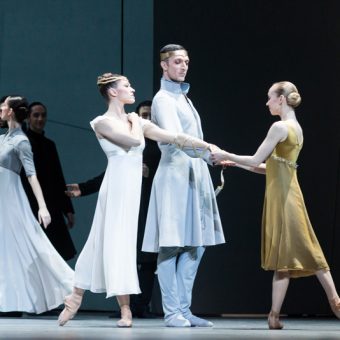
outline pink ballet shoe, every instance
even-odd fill
[[[280,314],[276,312],[272,311],[271,310],[268,316],[268,323],[269,329],[276,330],[282,329],[284,327],[282,323],[279,320],[279,318]]]
[[[71,319],[75,316],[81,304],[83,296],[83,294],[78,294],[80,293],[73,292],[72,294],[65,297],[64,299],[64,303],[65,307],[59,316],[58,320],[59,324],[59,326],[63,326]]]
[[[335,297],[337,298],[334,298],[330,300],[329,301],[331,308],[333,312],[339,320],[340,318],[340,299],[339,297]]]
[[[121,306],[121,318],[117,323],[117,327],[122,328],[128,328],[132,327],[132,314],[129,306],[125,305],[123,306]]]

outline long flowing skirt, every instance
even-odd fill
[[[72,291],[74,272],[56,251],[46,236],[32,212],[21,182],[20,176],[10,170],[0,167],[0,311],[4,312],[13,311],[23,311],[33,313],[41,313],[53,309],[63,303],[63,297]]]
[[[110,157],[104,178],[100,189],[94,217],[90,233],[86,243],[78,259],[75,269],[75,286],[96,293],[106,292],[108,298],[117,295],[136,294],[140,293],[137,271],[136,257],[137,235],[138,217],[141,191],[142,171],[142,155],[130,155],[125,154]]]

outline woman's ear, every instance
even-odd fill
[[[108,91],[109,96],[112,97],[116,97],[117,95],[118,94],[116,89],[114,88],[109,88]]]

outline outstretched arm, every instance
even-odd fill
[[[249,167],[260,170],[264,168],[262,164],[269,156],[272,152],[278,143],[283,141],[287,138],[288,132],[287,128],[283,122],[276,122],[270,128],[266,137],[254,155],[250,156],[244,156],[234,154],[221,150],[222,151],[213,152],[211,158],[214,164],[219,164],[225,160],[229,160],[234,162],[243,167]],[[249,168],[246,170],[250,170]]]
[[[105,172],[104,172],[97,176],[85,182],[79,183],[68,184],[66,185],[67,189],[65,192],[66,195],[73,198],[76,197],[82,196],[86,196],[99,191]]]
[[[143,128],[145,138],[146,137],[153,140],[169,144],[176,144],[179,148],[188,147],[200,149],[209,150],[210,144],[200,139],[188,135],[183,133],[177,133],[162,129],[156,125],[151,122],[147,122]]]
[[[241,168],[248,171],[260,174],[266,174],[266,165],[265,163],[261,163],[260,165],[256,167],[246,166],[239,164],[235,163],[234,167],[235,166]]]

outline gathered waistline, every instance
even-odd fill
[[[0,165],[0,168],[2,168],[6,170],[11,172],[12,173],[17,175],[20,176],[20,173],[17,172],[2,165]]]
[[[284,163],[290,167],[294,168],[295,170],[298,166],[298,164],[294,162],[288,160],[284,158],[276,156],[277,155],[272,155],[271,158],[279,162]]]

